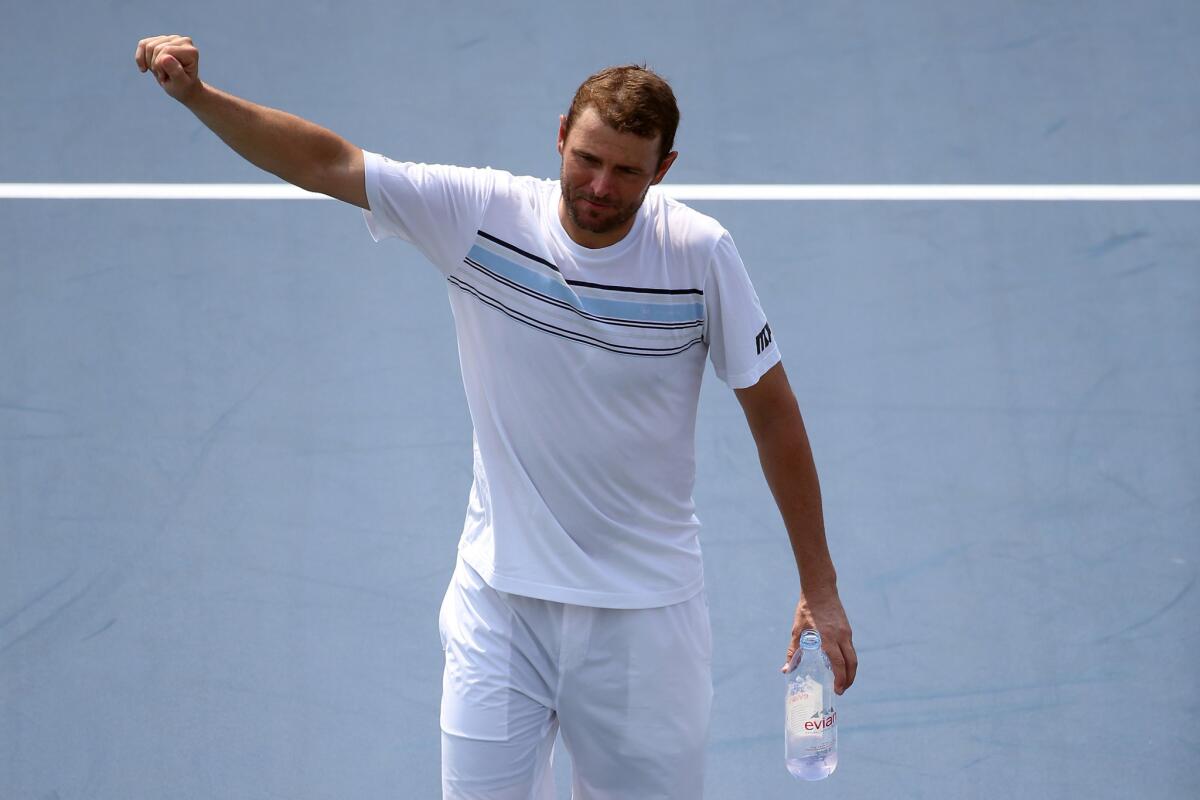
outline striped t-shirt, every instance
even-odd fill
[[[558,218],[559,183],[495,170],[396,162],[364,150],[369,231],[376,241],[395,236],[413,243],[444,274],[455,323],[464,387],[473,425],[474,477],[459,547],[462,557],[496,590],[565,603],[612,608],[651,608],[687,600],[703,587],[703,569],[693,495],[696,412],[706,355],[718,376],[733,389],[752,385],[781,358],[758,298],[728,232],[713,219],[671,199],[652,186],[629,233],[617,245],[591,250],[571,241]]]

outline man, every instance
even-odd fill
[[[439,621],[445,659],[441,716],[444,797],[500,800],[554,797],[550,752],[559,729],[574,761],[574,797],[591,799],[700,798],[711,697],[711,636],[693,501],[695,417],[706,356],[739,398],[758,446],[763,469],[786,523],[803,586],[787,657],[806,626],[820,630],[841,694],[854,680],[857,662],[825,539],[817,478],[804,427],[773,336],[731,237],[717,222],[653,190],[677,158],[672,146],[679,115],[670,87],[652,71],[634,66],[606,69],[585,81],[559,125],[560,181],[546,181],[493,170],[394,162],[291,115],[249,103],[202,84],[198,77],[198,51],[188,37],[164,36],[141,40],[135,62],[242,156],[287,181],[359,206],[375,241],[394,236],[412,242],[446,277],[474,434],[474,477],[454,575],[443,600]]]

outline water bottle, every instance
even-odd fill
[[[837,767],[837,742],[836,713],[833,706],[834,692],[834,678],[829,658],[821,648],[821,639],[817,630],[807,629],[801,633],[800,644],[789,663],[785,709],[785,763],[788,770],[795,777],[806,780],[820,780],[830,775]]]

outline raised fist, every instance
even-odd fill
[[[135,60],[141,72],[151,71],[160,85],[168,95],[182,102],[200,85],[198,73],[199,54],[190,37],[175,35],[166,35],[142,39],[138,44],[135,54]]]

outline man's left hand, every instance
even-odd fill
[[[799,639],[803,630],[811,628],[817,630],[821,637],[822,647],[830,660],[834,675],[834,691],[839,696],[853,684],[858,666],[857,656],[852,643],[852,632],[839,597],[834,589],[809,596],[802,592],[795,613],[790,646],[781,672],[787,672],[791,659],[799,645]]]

